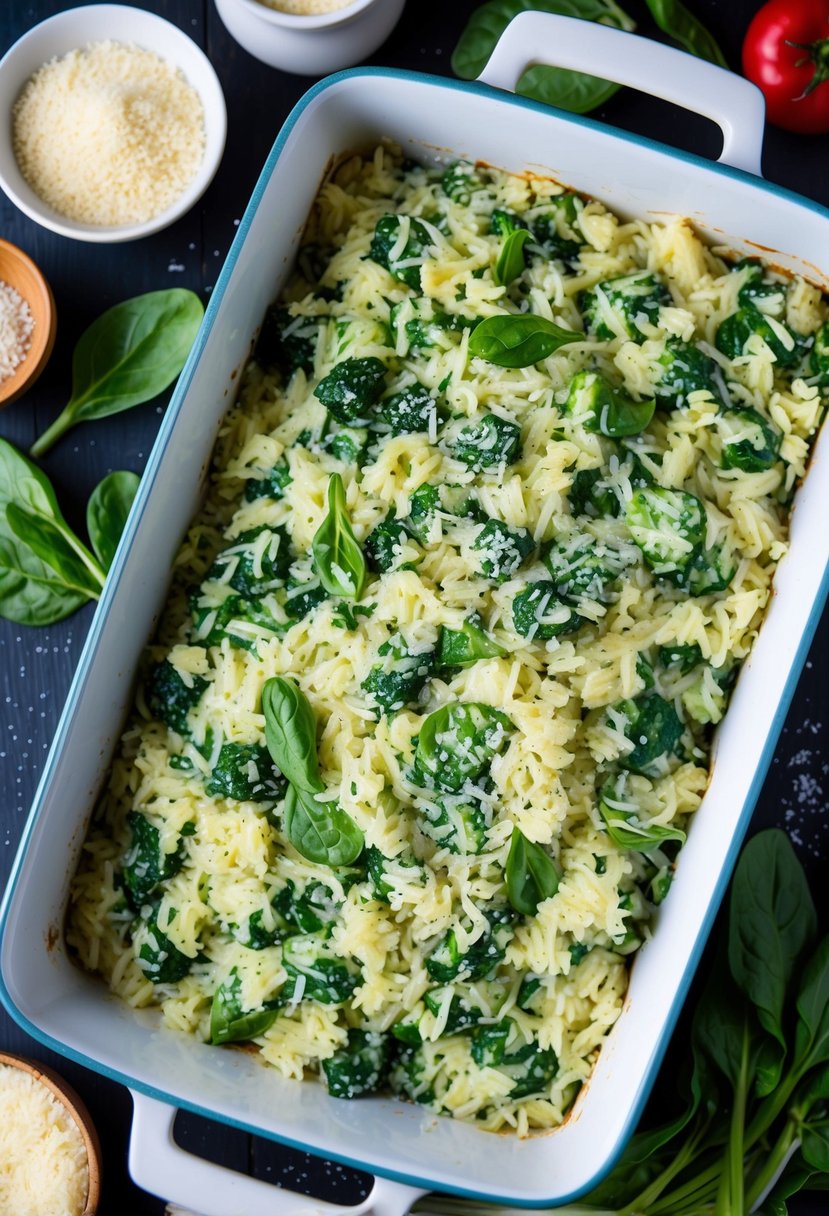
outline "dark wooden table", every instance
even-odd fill
[[[268,69],[231,41],[209,0],[157,0],[141,5],[174,21],[206,50],[221,79],[228,105],[229,139],[221,169],[200,205],[172,228],[133,244],[98,246],[64,239],[34,225],[0,195],[0,235],[23,247],[45,271],[57,298],[58,340],[49,367],[34,391],[0,416],[0,434],[26,449],[68,399],[72,346],[84,327],[103,309],[127,296],[167,286],[187,286],[208,297],[262,164],[284,118],[312,80]],[[88,607],[57,627],[28,629],[0,621],[0,674],[3,711],[0,727],[0,885],[4,885],[92,614]],[[825,812],[829,770],[826,739],[829,628],[824,624],[815,641],[756,812],[755,825],[786,827],[814,881],[819,879],[829,855],[829,814]],[[113,467],[143,471],[165,400],[70,432],[43,461],[70,522],[82,530],[84,505],[95,483]],[[50,1053],[22,1032],[0,1008],[0,1047],[55,1063],[87,1101],[102,1137],[105,1174],[103,1216],[148,1216],[162,1212],[164,1204],[133,1187],[125,1167],[131,1104],[125,1089]],[[188,1115],[179,1117],[176,1136],[193,1151],[243,1171],[341,1202],[352,1202],[365,1191],[366,1180],[349,1171]],[[476,0],[409,0],[402,22],[372,62],[450,75],[450,53]],[[611,123],[709,156],[718,154],[720,136],[711,123],[626,89],[595,116]],[[800,137],[768,129],[764,162],[765,177],[829,205],[828,137]],[[718,37],[732,66],[738,68],[741,37],[760,0],[691,0],[692,6]],[[56,0],[0,5],[0,52],[39,20],[72,5]],[[646,34],[657,34],[641,2],[622,0]],[[815,1216],[826,1207],[801,1199],[790,1211]]]

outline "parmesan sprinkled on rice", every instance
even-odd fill
[[[551,182],[458,164],[437,172],[405,164],[393,148],[346,160],[321,189],[291,283],[266,317],[256,354],[217,440],[211,494],[180,549],[173,590],[73,889],[69,937],[81,960],[133,1006],[159,1005],[167,1025],[217,1044],[251,1039],[265,1063],[290,1079],[316,1072],[336,1097],[354,1097],[384,1085],[441,1113],[522,1135],[561,1123],[622,1009],[631,957],[647,937],[707,784],[711,734],[761,624],[777,560],[786,550],[788,508],[825,405],[829,360],[826,299],[751,262],[731,266],[699,241],[689,224],[625,221]],[[277,674],[297,683],[313,719],[323,791],[306,795],[318,816],[341,810],[364,838],[363,852],[351,866],[312,861],[295,847],[290,794],[266,747],[262,685]],[[482,318],[518,323],[530,312],[578,335],[575,341],[502,367],[475,335]],[[493,274],[506,233],[527,226],[524,266],[507,285]],[[351,534],[366,563],[364,575],[347,543],[332,552],[328,486],[343,481],[339,541]],[[312,545],[326,519],[325,545]]]

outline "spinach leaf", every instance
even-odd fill
[[[717,42],[706,28],[686,7],[680,0],[646,0],[647,6],[657,25],[684,49],[692,54],[712,62],[727,69],[728,64]]]
[[[625,28],[633,28],[633,23],[612,0],[489,0],[474,10],[453,53],[451,64],[453,71],[463,79],[473,79],[480,75],[489,59],[494,48],[510,21],[523,11],[542,11],[595,21],[602,21]]]
[[[274,763],[293,786],[310,793],[319,792],[324,788],[320,775],[316,747],[316,724],[312,708],[301,690],[291,681],[283,677],[273,677],[265,683],[262,693],[262,710],[265,717],[265,734],[267,746]]]
[[[129,471],[114,471],[102,480],[94,489],[87,504],[86,517],[87,528],[93,548],[105,571],[109,570],[140,482],[139,475]]]
[[[554,68],[542,65],[534,65],[526,70],[519,79],[516,89],[516,94],[574,113],[585,114],[603,105],[620,90],[621,85],[587,74],[567,69]]]
[[[811,1120],[803,1126],[801,1150],[804,1161],[816,1171],[824,1174],[829,1173],[829,1119],[824,1118],[817,1120]]]
[[[438,665],[465,667],[470,666],[479,660],[503,656],[507,653],[505,649],[492,639],[481,626],[480,617],[476,616],[464,622],[459,630],[451,630],[445,626],[441,627],[438,651]]]
[[[242,1003],[241,982],[237,969],[233,968],[228,977],[215,991],[211,1007],[210,1022],[210,1042],[214,1045],[251,1040],[265,1033],[278,1015],[280,1000],[269,1001],[256,1010],[245,1010]]]
[[[636,25],[613,0],[490,0],[474,11],[460,38],[452,57],[452,69],[462,78],[473,79],[479,75],[488,61],[497,42],[513,17],[524,11],[543,11],[600,22],[630,31]],[[520,78],[516,91],[522,95],[578,113],[585,113],[604,103],[619,89],[619,85],[583,73],[540,65],[528,68]]]
[[[91,598],[97,598],[104,581],[104,572],[67,525],[61,513],[51,484],[46,476],[5,440],[0,439],[0,615],[21,624],[44,625],[63,619]]]
[[[335,802],[317,802],[312,792],[290,785],[284,803],[284,831],[293,847],[305,858],[318,864],[333,866],[351,865],[362,852],[364,841],[363,834],[348,814]]]
[[[361,549],[354,535],[346,508],[344,488],[340,474],[331,474],[328,487],[328,512],[312,540],[313,563],[322,584],[329,593],[347,598],[359,599],[366,576],[366,563]]]
[[[421,726],[415,754],[415,774],[422,783],[429,781],[437,788],[453,793],[459,793],[468,782],[476,781],[506,744],[513,723],[504,713],[486,704],[475,702],[452,702],[429,714]]]
[[[525,229],[516,229],[507,235],[498,256],[494,270],[494,279],[497,285],[507,286],[524,272],[525,267],[524,246],[530,238],[530,233]]]
[[[203,305],[192,291],[175,288],[140,295],[117,304],[98,317],[82,335],[74,351],[72,394],[67,406],[31,449],[32,455],[43,455],[72,425],[109,416],[150,400],[164,390],[180,373],[199,328],[203,315]]]
[[[805,1162],[802,1152],[797,1152],[788,1162],[783,1172],[759,1209],[760,1216],[788,1216],[787,1200],[803,1190],[825,1189],[825,1186],[816,1187],[814,1179],[815,1172],[812,1167]],[[822,1178],[821,1183],[826,1183]]]
[[[516,825],[513,829],[506,867],[506,880],[509,902],[516,911],[526,916],[535,916],[540,903],[556,894],[559,884],[559,873],[553,860],[539,845],[528,840]]]
[[[520,368],[529,366],[551,355],[563,344],[584,340],[581,333],[567,330],[540,316],[529,313],[517,314],[503,314],[486,318],[472,331],[469,341],[469,352],[501,367]]]
[[[697,1050],[714,1063],[726,1079],[734,1086],[738,1083],[743,1066],[743,1053],[746,1036],[752,1036],[749,1006],[729,975],[725,951],[719,950],[707,984],[695,1010],[692,1033]]]
[[[6,509],[6,520],[14,535],[62,578],[67,586],[82,591],[90,598],[97,598],[102,588],[103,579],[92,556],[74,535],[62,519],[22,508],[16,503],[10,503]]]
[[[793,1069],[802,1074],[809,1068],[829,1062],[829,938],[824,938],[808,963],[802,977],[797,1003],[798,1021],[795,1034],[795,1047]]]
[[[779,830],[765,832],[749,841],[744,850],[732,884],[729,923],[729,961],[734,980],[755,1006],[761,1026],[776,1040],[776,1050],[764,1053],[758,1069],[758,1092],[762,1095],[770,1093],[778,1083],[786,1048],[783,1014],[787,990],[804,951],[813,940],[816,930],[816,914],[804,873],[785,834]]]
[[[638,804],[627,792],[627,774],[620,774],[616,781],[608,781],[601,789],[599,799],[599,810],[609,836],[621,848],[644,852],[651,851],[667,841],[675,840],[681,843],[685,841],[685,833],[678,828],[645,823],[640,817]]]
[[[586,430],[617,438],[638,434],[649,425],[654,415],[656,404],[654,400],[635,401],[595,372],[581,371],[571,381],[566,402],[564,407],[574,420],[584,426]]]

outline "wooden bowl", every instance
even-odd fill
[[[35,263],[19,247],[0,239],[0,280],[12,286],[28,304],[34,323],[30,347],[25,357],[11,376],[0,382],[0,408],[12,402],[31,387],[44,369],[53,349],[56,332],[56,316],[54,300],[49,284]]]
[[[44,1064],[13,1055],[0,1052],[0,1063],[17,1068],[28,1073],[47,1088],[68,1113],[80,1131],[86,1149],[88,1165],[88,1191],[83,1216],[96,1216],[100,1200],[101,1178],[101,1149],[97,1133],[88,1110],[79,1095],[61,1076]]]

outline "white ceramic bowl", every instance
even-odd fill
[[[173,223],[190,209],[206,190],[220,163],[225,144],[227,120],[225,103],[218,77],[203,52],[186,34],[161,17],[127,5],[98,4],[69,9],[39,23],[13,44],[0,61],[0,181],[0,186],[13,203],[34,221],[59,234],[84,241],[100,243],[122,242],[149,235]],[[133,44],[154,52],[179,69],[199,94],[204,108],[206,142],[202,163],[193,178],[176,202],[153,218],[141,223],[113,226],[83,224],[68,218],[47,205],[24,179],[13,153],[10,113],[16,100],[33,73],[50,59],[104,39]]]
[[[357,63],[365,59],[384,42],[400,18],[406,0],[357,0],[331,12],[305,16],[280,12],[256,0],[216,0],[216,7],[222,21],[234,39],[253,56],[268,65],[298,74],[323,75]]]

